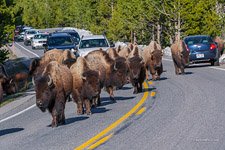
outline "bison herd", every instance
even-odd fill
[[[66,102],[72,100],[76,103],[77,110],[77,114],[84,114],[91,115],[91,107],[96,107],[101,105],[101,100],[100,95],[103,87],[109,95],[111,101],[116,102],[113,91],[121,88],[126,84],[131,83],[134,89],[132,94],[136,94],[142,92],[142,85],[145,79],[149,79],[149,71],[151,76],[152,80],[158,80],[163,71],[163,67],[162,60],[163,52],[160,45],[155,41],[151,41],[149,45],[142,50],[135,44],[130,44],[126,46],[119,46],[116,48],[111,48],[106,51],[100,49],[90,52],[84,57],[77,57],[69,50],[58,50],[56,49],[48,51],[40,58],[36,58],[31,62],[29,70],[29,76],[32,77],[32,80],[36,94],[36,105],[43,112],[47,110],[52,114],[52,121],[51,126],[54,127],[65,123],[65,115],[64,111]],[[184,73],[184,69],[186,62],[186,58],[185,47],[182,42],[175,43],[172,47],[172,54],[176,72],[176,74],[180,74]],[[4,76],[0,76],[0,90],[10,94],[16,91],[10,85],[12,81],[13,81]],[[0,94],[0,101],[2,99],[3,94]]]

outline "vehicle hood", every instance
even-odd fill
[[[78,49],[79,56],[85,57],[84,56],[86,55],[90,52],[95,50],[99,50],[100,48],[104,50],[105,51],[106,51],[110,48],[108,47],[96,47],[92,48],[88,48]]]
[[[46,41],[48,40],[46,39],[32,39],[33,42]]]

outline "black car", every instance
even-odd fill
[[[56,31],[59,33],[66,33],[70,34],[73,38],[76,45],[78,45],[80,40],[80,37],[78,33],[74,30],[64,30],[60,31]]]
[[[212,66],[217,65],[215,66],[219,65],[219,58],[217,44],[213,41],[212,37],[211,37],[207,35],[194,35],[192,36],[188,36],[184,38],[184,41],[190,53],[190,55],[189,59],[191,63],[199,63],[203,62],[203,63],[207,62],[211,63]]]
[[[52,33],[48,36],[46,44],[43,44],[43,45],[45,48],[45,52],[52,49],[63,49],[61,50],[69,49],[73,52],[75,52],[76,46],[76,44],[73,38],[70,34],[66,33],[61,33],[55,32],[57,33]]]

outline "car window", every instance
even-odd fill
[[[38,32],[36,31],[27,31],[27,34],[36,34]]]
[[[52,37],[48,39],[48,45],[51,46],[61,46],[72,45],[73,43],[72,39],[69,37]]]
[[[213,42],[212,38],[208,37],[189,37],[191,38],[187,38],[186,37],[185,42],[187,45],[200,44],[209,44]]]
[[[48,35],[44,34],[38,34],[34,36],[34,39],[47,39]]]
[[[103,47],[109,47],[109,46],[106,40],[104,39],[90,39],[88,40],[82,40],[80,43],[79,49],[80,48],[88,48]]]

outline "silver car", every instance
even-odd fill
[[[106,51],[106,50],[110,48],[110,45],[106,37],[102,35],[92,35],[90,36],[86,36],[82,37],[79,43],[78,48],[78,52],[77,52],[79,56],[83,56],[83,57],[89,53],[89,52],[100,49],[101,48]]]
[[[29,46],[27,45],[31,44],[31,40],[34,36],[34,35],[39,33],[39,31],[35,29],[28,29],[30,30],[26,30],[24,36],[24,45]]]
[[[47,37],[50,35],[47,33],[37,33],[39,34],[35,34],[33,38],[31,39],[31,43],[32,49],[41,48],[43,48],[43,44],[46,44],[47,40]]]

